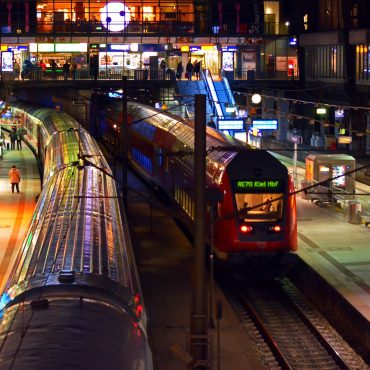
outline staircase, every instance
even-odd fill
[[[225,119],[230,118],[231,118],[231,114],[230,113],[226,111],[226,107],[230,104],[229,99],[228,93],[225,88],[223,81],[214,81],[214,85],[219,101],[222,111],[223,115]]]
[[[203,70],[201,74],[202,78],[201,80],[187,81],[177,81],[177,92],[181,98],[179,99],[181,103],[186,104],[186,118],[194,119],[194,96],[197,94],[204,94],[207,96],[206,103],[206,107],[207,123],[211,115],[221,119],[230,119],[236,117],[236,108],[234,99],[226,77],[223,77],[221,81],[213,81],[212,77],[209,70]],[[228,106],[232,111],[226,111]]]
[[[206,112],[207,118],[213,114],[212,108],[207,92],[205,81],[201,80],[194,81],[178,81],[177,86],[179,94],[182,98],[181,97],[181,102],[186,104],[188,114],[187,118],[194,119],[194,96],[197,94],[203,94],[207,95],[206,104]]]

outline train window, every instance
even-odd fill
[[[263,222],[275,220],[282,218],[283,202],[283,193],[236,193],[235,196],[236,204],[238,211],[247,210],[238,217],[245,221]]]

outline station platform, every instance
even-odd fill
[[[130,191],[128,195],[128,218],[132,226],[132,234],[138,268],[149,321],[149,333],[153,351],[156,370],[177,370],[188,369],[186,365],[190,331],[190,308],[193,291],[193,247],[164,209],[151,209],[147,201],[148,195],[143,196],[144,189],[136,179],[130,176],[129,183]],[[370,338],[368,330],[370,321],[370,229],[361,224],[356,225],[349,223],[345,215],[330,208],[322,208],[297,195],[299,247],[298,256],[342,296],[345,301],[355,309],[368,325],[361,328],[364,337]],[[0,163],[0,206],[3,211],[0,217],[0,275],[2,288],[24,237],[36,203],[36,197],[40,191],[40,181],[37,165],[32,153],[26,146],[21,150],[5,151]],[[209,329],[210,347],[210,361],[212,368],[232,370],[249,369],[258,370],[263,368],[251,339],[241,326],[236,315],[219,288],[214,284],[214,301],[221,300],[223,307],[223,316],[220,322],[220,350],[218,354],[217,339],[218,332],[216,323],[216,329]],[[8,171],[13,164],[21,170],[22,176],[20,187],[21,194],[12,194],[8,177]],[[364,184],[361,191],[370,191]],[[220,357],[220,367],[216,361]]]
[[[21,150],[4,150],[0,159],[0,207],[1,211],[0,218],[0,287],[2,292],[6,281],[6,277],[9,273],[26,233],[36,205],[36,198],[41,190],[41,185],[38,167],[34,156],[30,149],[23,143]],[[9,170],[15,164],[21,173],[20,193],[12,193],[8,175]]]

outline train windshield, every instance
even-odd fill
[[[237,181],[234,187],[236,204],[237,210],[240,211],[239,219],[247,222],[268,222],[281,219],[283,214],[283,186],[282,181],[259,181]],[[275,187],[272,185],[277,184]]]

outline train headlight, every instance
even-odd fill
[[[253,227],[249,225],[241,225],[240,227],[240,231],[245,234],[251,233],[253,231]]]
[[[268,229],[269,229],[270,232],[273,232],[278,233],[282,231],[282,227],[279,225],[270,225]]]

